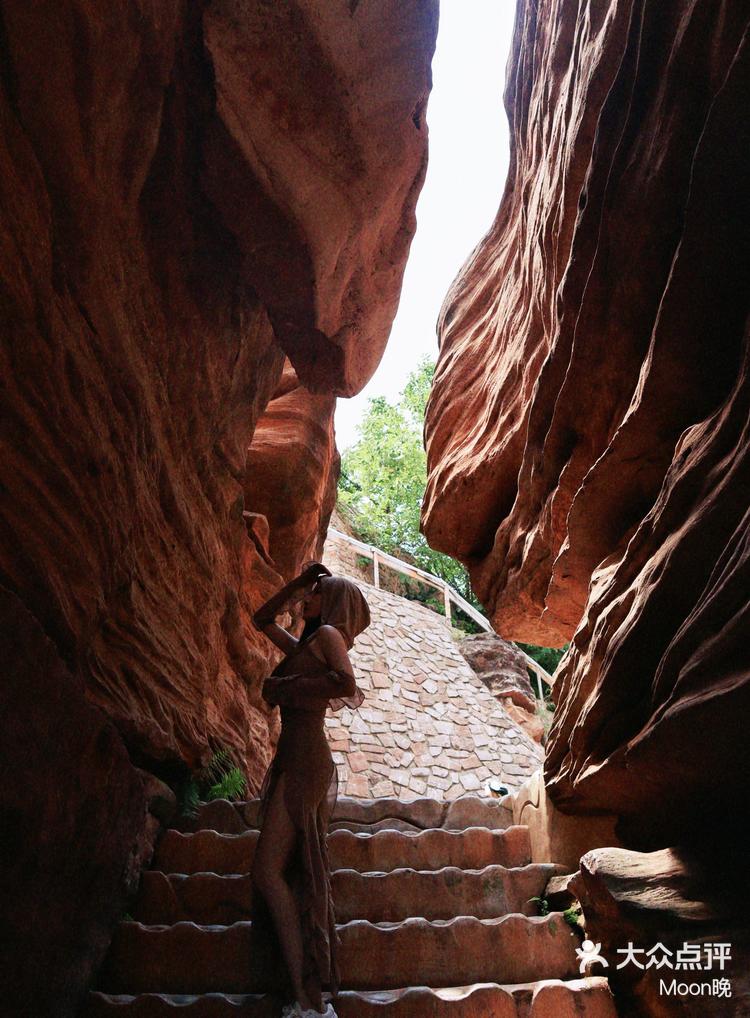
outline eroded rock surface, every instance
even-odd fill
[[[516,705],[533,712],[535,706],[535,700],[523,654],[515,647],[495,634],[482,633],[465,637],[458,643],[458,648],[469,664],[496,697],[509,697]]]
[[[345,5],[211,3],[206,9],[167,4],[135,21],[124,3],[100,17],[87,5],[9,6],[4,18],[8,75],[5,81],[3,179],[6,338],[2,363],[8,410],[2,436],[7,479],[2,498],[2,576],[53,635],[70,665],[83,671],[89,695],[114,718],[131,746],[146,758],[197,762],[213,739],[252,759],[266,728],[253,686],[267,663],[267,648],[247,624],[251,600],[263,598],[310,548],[286,545],[283,566],[264,561],[243,524],[246,454],[257,421],[281,380],[284,347],[305,383],[331,394],[360,388],[379,359],[396,303],[426,156],[426,130],[419,114],[426,100],[436,15],[432,4],[391,5],[377,15]],[[311,517],[328,509],[320,499],[307,509]]]
[[[0,587],[0,712],[3,722],[0,756],[3,778],[0,848],[0,874],[4,919],[2,940],[4,1013],[46,1016],[72,1014],[107,945],[113,924],[122,916],[128,894],[136,890],[142,864],[149,862],[158,823],[147,811],[148,793],[138,772],[131,764],[117,731],[101,710],[87,703],[82,683],[70,673],[37,622],[12,593]]]
[[[256,427],[248,454],[245,488],[246,509],[272,522],[267,538],[269,559],[286,578],[291,578],[301,563],[321,556],[329,519],[335,503],[339,461],[334,435],[333,418],[336,400],[332,394],[313,395],[302,385],[288,361],[278,387]],[[254,519],[249,521],[253,532],[257,524]]]
[[[747,806],[748,742],[740,728],[750,703],[746,630],[748,606],[748,379],[746,362],[748,297],[748,126],[745,114],[750,87],[746,6],[727,5],[718,19],[714,5],[683,0],[577,4],[520,2],[506,92],[512,142],[510,170],[498,217],[451,288],[440,321],[441,351],[426,424],[430,478],[423,523],[431,544],[466,561],[477,592],[505,636],[557,646],[576,633],[556,684],[557,705],[545,769],[550,795],[566,811],[615,812],[634,819],[623,827],[640,847],[674,843],[694,830],[694,802],[712,800],[716,815]]]
[[[338,0],[326,4],[305,0],[276,4],[238,0],[212,0],[203,16],[203,35],[214,78],[216,114],[206,135],[206,188],[238,244],[253,286],[267,309],[278,338],[306,386],[313,391],[351,396],[365,384],[380,360],[397,306],[406,257],[415,227],[414,209],[426,168],[426,107],[437,21],[437,2],[390,0],[376,4]]]

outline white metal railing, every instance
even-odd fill
[[[479,612],[444,580],[377,548],[330,527],[328,533],[336,538],[344,541],[354,547],[364,556],[373,559],[374,586],[380,588],[380,564],[411,578],[417,579],[441,591],[444,599],[446,624],[451,625],[451,601],[484,630],[493,634],[495,631],[488,619]],[[544,699],[541,683],[542,678],[549,686],[553,685],[553,678],[544,668],[517,645],[513,644],[523,656],[527,666],[536,675],[539,700]]]

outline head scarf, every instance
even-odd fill
[[[319,582],[319,587],[321,598],[321,624],[330,625],[339,630],[344,638],[348,649],[352,648],[355,638],[370,625],[371,618],[369,608],[362,592],[354,582],[339,576],[322,576]]]

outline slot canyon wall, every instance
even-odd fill
[[[579,814],[616,813],[625,844],[643,849],[707,839],[728,847],[727,825],[748,806],[749,741],[743,732],[750,705],[748,618],[750,586],[748,380],[748,206],[750,65],[748,5],[701,0],[520,0],[505,95],[512,145],[509,172],[497,218],[452,285],[441,311],[439,360],[426,418],[429,481],[422,522],[431,545],[466,562],[476,591],[503,637],[570,648],[557,672],[555,715],[544,770],[549,795],[562,811]]]
[[[220,746],[232,750],[257,788],[275,737],[258,686],[269,665],[269,646],[249,623],[250,613],[304,560],[320,552],[338,470],[331,420],[336,395],[352,395],[364,385],[380,359],[396,307],[426,161],[425,111],[437,22],[437,3],[414,0],[381,3],[233,0],[57,4],[0,3],[0,205],[2,360],[0,579],[3,738],[2,855],[7,963],[14,974],[3,999],[19,1013],[70,1015],[100,960],[159,825],[152,777],[178,780]]]

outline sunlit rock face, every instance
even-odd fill
[[[745,792],[749,745],[737,728],[748,706],[747,643],[741,636],[747,609],[747,381],[745,324],[748,310],[748,127],[747,7],[682,1],[519,3],[506,92],[512,144],[510,170],[498,216],[449,291],[440,321],[441,352],[426,423],[430,479],[423,520],[430,543],[466,561],[476,590],[503,636],[558,646],[576,633],[556,686],[558,705],[545,771],[551,795],[564,809],[613,811],[639,818],[642,842],[678,836],[690,823],[692,803],[708,795],[726,805]]]
[[[459,644],[459,650],[472,669],[516,722],[534,741],[541,742],[544,734],[544,725],[537,713],[536,702],[524,656],[520,649],[492,633],[481,633],[464,637]]]
[[[386,0],[382,2],[296,0],[286,3],[217,0],[207,5],[203,20],[205,43],[214,78],[216,114],[206,134],[206,185],[213,203],[236,238],[253,285],[267,309],[278,338],[308,389],[349,396],[361,390],[380,360],[396,310],[406,256],[415,227],[414,209],[426,167],[426,108],[437,19],[437,0]]]
[[[328,523],[335,504],[339,465],[333,426],[336,397],[326,394],[312,394],[300,383],[294,368],[287,362],[279,385],[255,429],[249,450],[245,487],[245,504],[249,513],[248,527],[255,539],[258,526],[262,528],[264,519],[270,523],[266,544],[269,560],[289,580],[304,562],[321,556]],[[258,535],[262,547],[263,535]]]
[[[426,103],[437,18],[436,3],[413,0],[377,4],[212,0],[208,3],[3,3],[0,177],[3,341],[0,353],[3,390],[0,579],[50,639],[72,677],[70,717],[85,716],[84,706],[97,707],[110,736],[136,764],[168,777],[206,760],[217,746],[232,749],[256,788],[271,750],[267,711],[257,690],[269,663],[269,643],[249,625],[250,614],[311,551],[327,515],[334,460],[329,419],[334,395],[361,389],[379,361],[394,314],[426,162]],[[298,390],[275,399],[309,422],[313,462],[300,469],[298,441],[278,442],[272,463],[248,455],[256,425],[284,381],[285,356],[315,398]],[[288,506],[244,502],[262,481],[278,492],[287,478],[310,500],[304,528],[288,522]],[[139,785],[122,776],[129,817]],[[84,788],[67,802],[70,817],[83,808]],[[44,838],[67,837],[67,829],[51,822]],[[312,472],[323,464],[327,470],[316,490]]]

